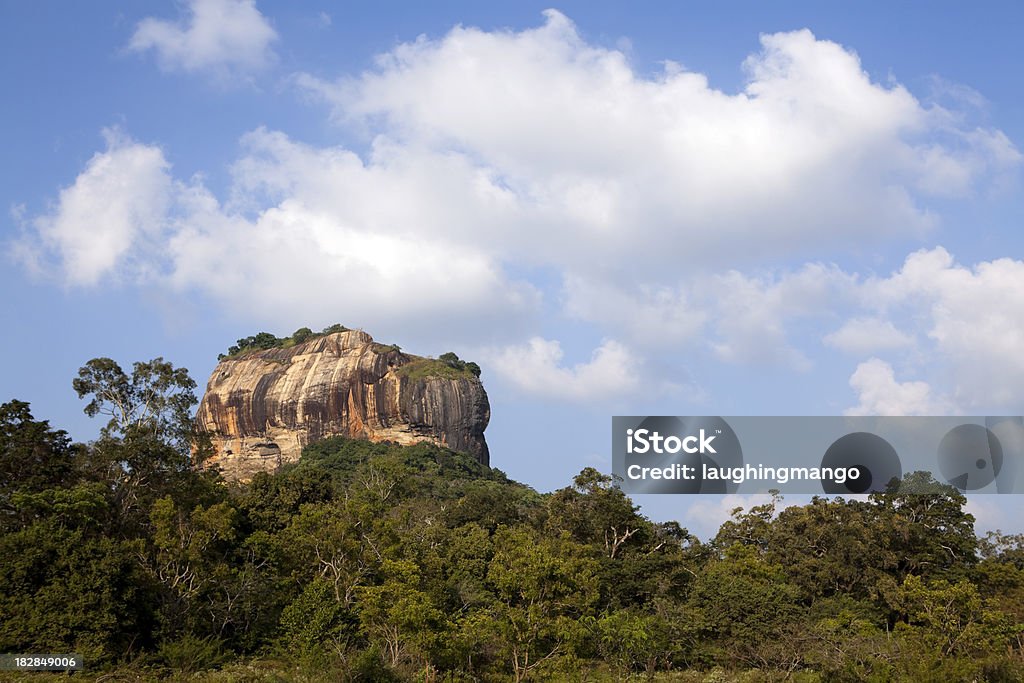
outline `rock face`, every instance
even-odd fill
[[[299,458],[302,448],[311,442],[337,435],[408,444],[426,441],[470,454],[485,465],[490,459],[483,433],[490,418],[488,398],[478,378],[467,372],[454,370],[437,361],[404,354],[394,347],[378,344],[363,331],[346,331],[315,338],[292,347],[253,351],[220,362],[211,376],[197,414],[198,428],[211,435],[216,453],[205,464],[220,466],[227,478],[245,481],[260,471],[269,471]]]

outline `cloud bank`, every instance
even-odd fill
[[[1024,378],[1021,289],[1024,262],[1004,259],[960,267],[943,248],[919,251],[888,277],[844,271],[821,257],[857,244],[923,238],[939,221],[929,203],[986,191],[1019,165],[1022,156],[1001,131],[968,125],[959,112],[923,103],[898,83],[872,81],[853,51],[804,30],[760,36],[760,48],[742,62],[746,85],[734,94],[713,88],[704,75],[670,63],[654,75],[639,71],[622,52],[586,42],[567,16],[548,10],[541,25],[521,32],[458,27],[439,38],[404,43],[378,58],[373,69],[329,81],[300,73],[291,81],[327,105],[337,126],[366,138],[365,149],[311,146],[284,132],[259,128],[243,135],[229,188],[219,197],[198,180],[176,177],[159,146],[114,135],[46,211],[27,221],[29,236],[15,246],[38,268],[77,286],[117,280],[198,292],[237,314],[288,329],[311,319],[349,320],[386,333],[455,326],[492,350],[495,367],[512,379],[516,368],[532,368],[552,382],[511,381],[524,391],[575,400],[636,390],[644,384],[642,356],[697,349],[716,362],[808,369],[829,349],[861,358],[850,379],[861,410],[890,410],[875,398],[883,389],[897,392],[906,411],[943,403],[967,407],[1018,399]],[[131,41],[133,50],[154,50],[165,69],[252,71],[268,63],[276,33],[251,1],[195,0],[185,23],[145,19]],[[560,342],[537,333],[533,321],[553,308],[562,318],[595,327],[605,339],[587,362],[565,367]],[[924,391],[915,379],[896,381],[926,366],[942,388]],[[764,267],[782,260],[806,264],[785,270]]]

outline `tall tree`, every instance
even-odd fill
[[[931,578],[960,578],[977,560],[978,541],[974,533],[974,517],[965,511],[966,497],[954,487],[938,482],[928,472],[913,472],[906,475],[901,482],[891,484],[886,491],[870,494],[878,515],[876,526],[880,532],[874,551],[887,556],[887,563],[895,569],[897,579],[900,583],[908,575],[919,575]]]
[[[102,430],[100,439],[90,448],[89,467],[93,475],[109,483],[123,531],[135,534],[139,525],[149,525],[149,510],[155,500],[172,492],[193,498],[190,506],[203,502],[197,498],[211,498],[210,476],[197,476],[192,470],[192,449],[195,444],[200,459],[206,454],[202,442],[195,430],[191,410],[197,401],[194,391],[196,385],[185,368],[177,368],[161,358],[134,363],[130,376],[114,361],[107,357],[89,360],[80,370],[72,385],[79,397],[89,400],[83,411],[90,416],[104,415],[110,418]]]
[[[46,420],[38,421],[33,418],[28,403],[15,400],[0,405],[0,511],[11,512],[9,497],[14,491],[35,492],[57,485],[67,485],[76,463],[77,447],[73,446],[66,432],[52,429]]]
[[[150,435],[170,442],[187,452],[191,445],[192,428],[191,409],[198,402],[194,391],[197,385],[185,368],[176,368],[159,356],[151,361],[134,363],[130,377],[114,360],[107,358],[94,358],[79,370],[77,378],[73,380],[73,388],[81,399],[90,399],[84,410],[88,416],[106,415],[111,418],[104,428],[104,436],[128,438],[141,434]]]

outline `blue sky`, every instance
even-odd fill
[[[0,398],[30,400],[35,413],[85,440],[97,433],[69,386],[76,369],[92,356],[110,356],[125,364],[162,355],[204,383],[220,352],[240,336],[343,323],[422,355],[452,350],[481,364],[494,415],[487,433],[494,465],[543,491],[564,485],[585,465],[607,469],[611,414],[1021,414],[1024,410],[1024,277],[1021,182],[1024,107],[1017,72],[1024,59],[1020,3],[901,3],[647,3],[642,12],[612,3],[375,3],[371,5],[196,0],[181,2],[0,3],[0,73],[4,161],[0,167],[3,351]],[[737,499],[638,498],[654,518],[674,517],[706,536]],[[972,499],[981,528],[1021,529],[1013,500]]]

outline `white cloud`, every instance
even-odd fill
[[[702,335],[708,315],[695,301],[686,287],[648,286],[640,285],[630,289],[599,280],[570,275],[564,281],[564,310],[571,317],[604,325],[627,337],[635,344],[646,348],[663,349],[687,345]]]
[[[921,320],[922,331],[932,342],[933,361],[944,367],[952,386],[950,394],[961,409],[987,411],[999,406],[1008,407],[1019,403],[1024,396],[1024,316],[1020,315],[1024,308],[1024,261],[1007,258],[981,262],[969,268],[955,263],[953,257],[942,247],[912,253],[898,272],[887,278],[879,278],[865,283],[861,292],[863,305],[885,311],[900,310],[907,320]]]
[[[997,132],[958,126],[945,110],[924,107],[904,87],[874,84],[851,51],[802,31],[762,36],[762,50],[745,61],[748,82],[742,93],[730,94],[710,88],[705,76],[671,65],[653,78],[636,73],[623,52],[587,44],[565,16],[550,10],[542,27],[518,32],[456,28],[439,40],[422,38],[383,55],[372,72],[330,83],[303,74],[298,84],[330,102],[341,125],[359,124],[403,146],[437,154],[459,153],[497,180],[510,207],[520,208],[528,220],[517,228],[518,255],[547,260],[582,275],[641,272],[652,286],[663,286],[684,267],[729,263],[827,244],[920,233],[935,221],[921,200],[929,195],[961,194],[1021,157],[1011,143]]]
[[[469,321],[480,327],[500,326],[534,306],[536,294],[530,286],[507,281],[499,265],[481,252],[436,240],[372,230],[345,222],[337,216],[312,209],[292,197],[248,220],[237,214],[225,213],[208,192],[194,188],[187,200],[187,211],[167,247],[174,266],[168,277],[170,283],[184,289],[195,288],[220,301],[227,309],[251,312],[256,303],[267,320],[286,320],[294,326],[304,320],[339,319],[362,326],[381,336],[404,330]]]
[[[518,237],[516,226],[527,217],[495,178],[460,154],[426,154],[420,149],[401,146],[381,137],[374,142],[365,159],[342,147],[317,148],[296,142],[283,133],[258,129],[243,136],[244,156],[234,164],[233,208],[256,210],[292,199],[317,212],[323,212],[360,231],[379,232],[457,244],[503,258],[509,257],[508,248]]]
[[[710,286],[714,301],[718,339],[712,342],[712,348],[719,359],[727,362],[788,365],[799,370],[809,370],[810,362],[801,351],[791,346],[787,338],[786,323],[794,319],[821,314],[834,308],[855,283],[855,278],[832,266],[811,263],[798,270],[771,277],[750,277],[736,271],[731,271],[716,278]]]
[[[950,412],[950,404],[944,400],[933,396],[931,388],[927,382],[919,381],[897,382],[893,368],[890,364],[877,358],[872,358],[860,364],[850,378],[850,385],[858,395],[859,403],[856,407],[846,410],[844,414],[853,416],[862,415],[896,416],[907,415],[944,415]]]
[[[108,150],[94,156],[73,183],[61,192],[51,211],[28,222],[29,234],[11,247],[15,255],[37,270],[59,270],[71,285],[94,285],[104,277],[163,286],[177,291],[194,290],[217,301],[229,312],[286,329],[318,320],[336,320],[367,327],[383,337],[416,329],[461,327],[471,337],[509,329],[536,307],[538,294],[531,285],[507,278],[499,261],[488,252],[441,237],[434,230],[416,231],[416,219],[430,220],[424,206],[393,201],[398,188],[363,165],[355,155],[339,150],[312,150],[293,143],[283,136],[257,131],[244,140],[249,153],[237,166],[233,194],[237,206],[225,206],[196,179],[186,184],[171,177],[169,165],[158,147],[137,143],[116,132],[108,132]],[[435,198],[441,222],[447,196]]]
[[[139,52],[155,50],[160,66],[166,70],[191,72],[210,71],[219,77],[243,76],[266,67],[275,57],[270,45],[278,38],[276,31],[256,7],[254,0],[188,0],[188,20],[175,22],[149,17],[139,23],[129,43],[129,49]]]
[[[735,271],[712,277],[696,278],[668,300],[667,311],[705,321],[705,334],[717,359],[730,363],[781,364],[803,371],[811,365],[805,351],[817,351],[819,342],[856,356],[888,354],[927,374],[927,382],[897,382],[890,364],[876,357],[861,364],[851,380],[861,400],[854,413],[883,414],[943,414],[951,411],[987,414],[1016,410],[1024,398],[1024,309],[1024,260],[1004,258],[960,266],[943,247],[911,253],[900,268],[889,276],[864,277],[829,265],[809,263],[796,270],[751,275]],[[618,298],[597,289],[588,310],[576,304],[569,310],[587,312],[591,320],[625,320]],[[822,336],[818,330],[836,318],[847,318],[838,328]],[[667,317],[663,327],[670,331],[677,326]],[[615,315],[600,307],[601,300],[608,302]],[[570,290],[570,304],[578,296]]]
[[[798,270],[752,275],[734,271],[690,284],[692,306],[706,313],[711,336],[711,346],[719,361],[762,364],[782,363],[800,371],[810,365],[804,350],[816,350],[818,338],[826,345],[857,356],[887,354],[928,375],[921,381],[897,382],[891,363],[876,356],[860,364],[849,381],[860,399],[850,414],[946,414],[950,412],[981,414],[1015,413],[1024,397],[1024,288],[1024,260],[1004,258],[962,266],[942,246],[912,253],[892,275],[864,277],[822,264],[807,264]],[[836,317],[847,318],[839,328],[821,337],[816,330]]]
[[[33,234],[14,245],[15,254],[43,269],[60,271],[69,284],[94,284],[106,277],[199,291],[235,314],[286,329],[315,319],[353,322],[385,335],[402,335],[413,329],[457,325],[485,344],[508,332],[523,333],[523,322],[538,310],[540,291],[512,274],[528,257],[515,258],[515,233],[510,226],[526,215],[496,177],[480,171],[462,155],[428,155],[381,140],[364,160],[344,148],[314,148],[261,128],[245,136],[225,203],[196,181],[175,180],[161,149],[108,131],[108,149],[95,155],[45,214],[21,221]],[[820,334],[793,335],[805,323],[815,327],[847,312],[849,320],[824,341],[849,353],[893,353],[928,372],[927,384],[898,382],[882,360],[864,363],[854,376],[860,412],[933,412],[1007,409],[1020,399],[1024,378],[1024,321],[1017,312],[1024,309],[1024,261],[1002,259],[960,267],[942,247],[915,252],[892,276],[865,279],[829,265],[811,263],[793,271],[747,274],[735,270],[718,275],[696,272],[667,285],[638,283],[627,287],[617,278],[563,271],[564,311],[651,353],[676,347],[709,348],[718,360],[732,363],[783,364],[804,371]],[[552,374],[567,387],[590,387],[598,396],[634,387],[635,374],[617,372],[613,359],[629,356],[618,343],[605,344],[592,362],[573,369],[558,368],[557,346],[533,342],[520,353],[560,371]],[[566,388],[561,394],[583,398],[590,390]]]
[[[897,329],[892,322],[873,317],[857,317],[847,321],[837,330],[825,336],[823,340],[825,344],[851,354],[863,355],[879,351],[909,348],[915,343],[914,337]]]
[[[539,310],[540,294],[527,280],[562,283],[562,314],[595,324],[600,333],[651,353],[687,344],[726,362],[808,367],[828,325],[827,343],[853,353],[919,354],[899,367],[929,367],[928,382],[963,407],[1019,398],[1024,381],[1021,281],[1024,263],[1006,259],[962,268],[940,249],[914,254],[893,276],[867,279],[818,262],[779,273],[757,269],[783,253],[791,263],[845,243],[918,235],[934,223],[928,200],[973,192],[1020,163],[1020,154],[1002,132],[967,124],[956,110],[922,104],[902,86],[873,82],[852,51],[803,31],[762,36],[760,50],[745,60],[746,84],[737,94],[714,90],[703,75],[672,65],[653,77],[638,72],[621,51],[588,44],[567,18],[552,10],[538,28],[515,32],[457,27],[442,37],[398,45],[365,74],[328,83],[303,75],[295,81],[331,103],[337,123],[369,137],[366,151],[302,144],[283,132],[258,129],[243,136],[229,189],[217,197],[198,180],[174,179],[160,148],[122,140],[96,156],[44,215],[26,223],[36,236],[17,245],[22,252],[42,251],[41,263],[59,263],[69,283],[93,283],[110,274],[207,294],[233,314],[287,329],[318,318],[364,325],[378,333],[456,324],[498,337],[524,339],[521,323]],[[184,25],[147,18],[132,39],[134,49],[154,49],[169,68],[241,72],[266,64],[275,32],[251,2],[194,2]],[[542,393],[579,397],[635,388],[635,375],[621,371],[633,358],[619,342],[605,342],[590,361],[570,368],[561,365],[561,346],[539,338],[498,355],[546,369],[569,389],[533,387]],[[860,375],[865,391],[886,378],[870,368]]]
[[[636,356],[620,343],[613,340],[606,340],[595,349],[590,361],[565,368],[562,363],[564,354],[558,341],[534,337],[525,344],[490,352],[489,364],[501,377],[524,392],[550,398],[589,401],[600,401],[632,394],[642,387],[640,368]]]
[[[718,359],[729,363],[779,365],[806,370],[810,361],[787,339],[787,326],[795,320],[819,317],[852,300],[857,278],[831,265],[807,263],[798,270],[748,275],[735,270],[717,275],[701,273],[677,286],[620,285],[614,282],[569,275],[564,282],[564,310],[572,317],[609,326],[643,348],[664,349],[696,346],[698,342],[706,344]]]
[[[57,270],[72,285],[94,285],[117,266],[129,261],[135,270],[148,270],[152,265],[134,257],[141,243],[159,238],[165,223],[165,215],[172,198],[173,182],[169,174],[170,167],[159,147],[133,142],[117,130],[104,131],[108,146],[106,151],[95,154],[72,185],[61,190],[58,199],[48,212],[31,221],[39,240],[22,241],[17,251],[33,260],[31,268],[48,273]]]

